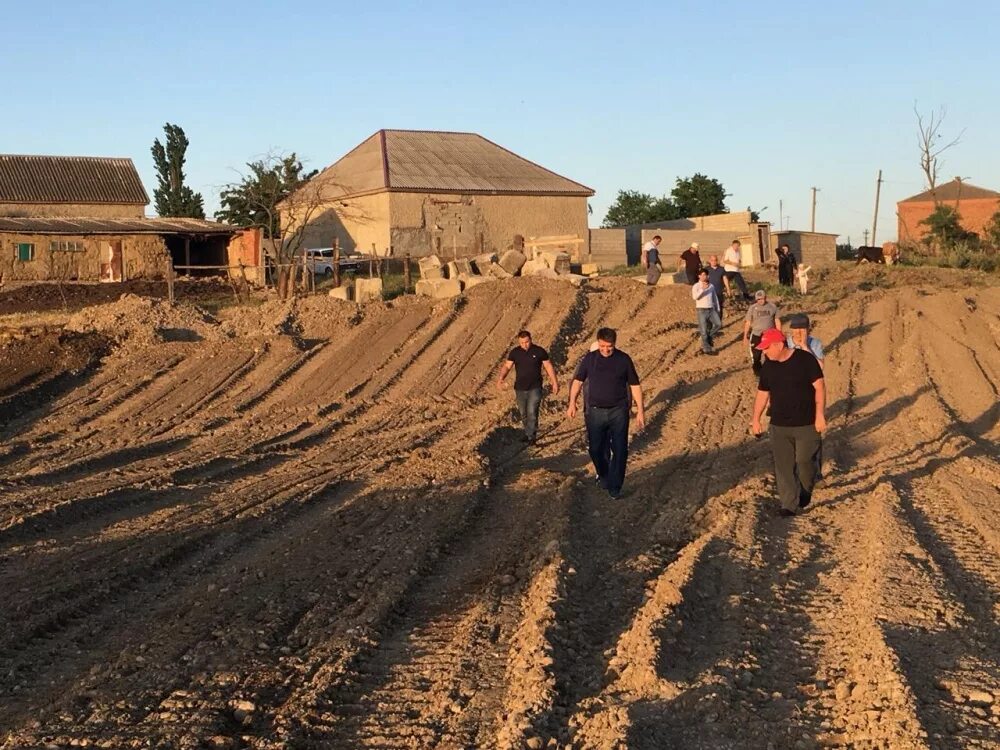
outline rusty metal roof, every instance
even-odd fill
[[[10,155],[0,154],[0,202],[17,203],[81,203],[147,205],[149,199],[131,159],[123,158]]]
[[[518,155],[475,133],[407,130],[380,130],[313,179],[329,189],[330,197],[342,197],[383,191],[500,194],[589,196],[595,194],[591,188],[564,177]]]
[[[239,232],[241,228],[206,220],[187,218],[107,218],[73,217],[56,218],[38,217],[25,218],[0,216],[0,232],[14,232],[24,234],[54,234],[77,235],[100,234],[155,234],[164,235],[203,234],[230,235]]]
[[[985,198],[990,199],[1000,198],[1000,192],[978,187],[957,179],[939,185],[933,190],[928,190],[900,201],[900,203],[942,201],[961,201]]]

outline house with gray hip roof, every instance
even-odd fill
[[[591,188],[555,173],[475,133],[407,130],[379,130],[320,173],[300,193],[291,195],[282,206],[282,226],[287,229],[306,224],[303,247],[330,247],[335,239],[344,250],[395,256],[436,254],[445,259],[507,249],[514,243],[514,236],[577,236],[585,243],[588,236],[588,198],[595,193]]]

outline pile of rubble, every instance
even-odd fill
[[[438,298],[453,297],[472,287],[489,281],[506,279],[516,276],[532,276],[563,280],[578,286],[588,277],[572,273],[570,269],[570,257],[567,253],[535,249],[530,259],[521,250],[509,249],[498,258],[494,253],[483,254],[470,259],[458,259],[443,263],[436,254],[419,259],[420,280],[416,284],[415,290],[417,294]]]

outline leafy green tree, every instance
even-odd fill
[[[994,252],[1000,252],[1000,209],[991,216],[990,222],[986,225],[984,233],[984,238]]]
[[[306,171],[294,152],[287,155],[271,156],[247,164],[247,172],[240,182],[225,186],[220,193],[220,208],[215,214],[216,219],[233,225],[245,227],[258,226],[263,228],[265,237],[272,239],[280,236],[280,221],[278,205],[297,189],[317,174],[318,170]]]
[[[675,186],[671,192],[672,202],[682,218],[703,216],[729,212],[724,201],[728,196],[722,184],[718,180],[710,178],[700,173],[697,173],[691,177],[683,179],[678,178]]]
[[[975,237],[974,233],[969,232],[960,225],[961,217],[956,208],[945,204],[938,204],[932,213],[919,223],[928,228],[924,238],[936,244],[946,248],[953,247],[956,243],[969,240]]]
[[[656,198],[649,194],[636,191],[620,190],[614,203],[609,207],[603,222],[604,227],[617,227],[661,221],[665,221],[679,218],[676,208],[668,197]]]
[[[158,181],[158,185],[154,192],[154,208],[160,217],[180,217],[204,219],[205,215],[202,195],[184,184],[185,177],[183,169],[189,142],[182,128],[167,122],[164,126],[166,145],[155,139],[151,150]]]

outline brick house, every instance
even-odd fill
[[[444,257],[465,257],[485,251],[502,250],[511,245],[515,236],[574,235],[586,243],[588,236],[588,198],[595,193],[590,188],[554,173],[474,133],[400,130],[379,130],[306,184],[316,206],[307,218],[302,247],[329,247],[335,238],[345,250],[400,256],[437,253]],[[293,206],[302,203],[302,192],[289,198],[282,207],[282,226],[286,228],[302,223]]]
[[[919,242],[929,229],[920,222],[928,217],[939,203],[955,208],[959,214],[962,227],[981,236],[993,216],[1000,208],[1000,193],[956,180],[937,186],[933,191],[929,190],[897,202],[898,242]]]
[[[144,211],[149,199],[131,159],[123,158],[0,155],[0,282],[60,280],[105,281],[163,277],[171,260],[174,265],[223,265],[236,255],[246,263],[260,258],[259,233],[204,220],[173,218],[145,218]]]

